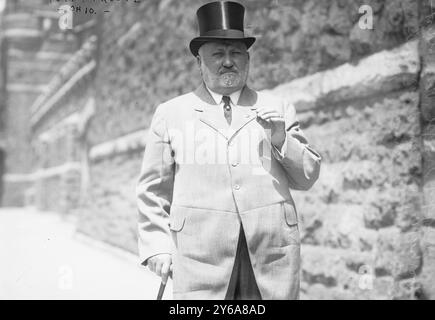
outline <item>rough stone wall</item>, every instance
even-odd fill
[[[302,269],[303,282],[302,291],[303,298],[314,299],[330,298],[343,299],[421,299],[427,297],[427,282],[419,280],[424,261],[421,248],[421,211],[422,151],[418,85],[420,66],[417,41],[413,41],[389,51],[379,52],[353,65],[349,64],[288,83],[273,89],[274,93],[287,97],[300,109],[299,116],[306,133],[323,158],[323,166],[319,180],[310,192],[295,193],[301,223],[303,264]]]
[[[422,282],[427,284],[425,290],[426,294],[433,299],[435,296],[435,281],[433,280],[435,276],[435,27],[432,26],[423,32],[421,47],[423,59],[423,67],[421,77],[421,114],[423,149],[423,195],[424,199],[420,224],[422,228],[421,233],[422,238],[421,245],[423,260],[422,271],[420,277]]]
[[[140,167],[142,152],[134,151],[127,152],[91,162],[90,171],[91,180],[88,190],[86,201],[84,204],[85,209],[79,212],[79,222],[78,227],[80,231],[98,239],[128,250],[132,252],[137,252],[137,212],[135,194],[135,189],[138,176],[138,166]]]
[[[418,110],[418,92],[408,91],[380,97],[370,101],[360,101],[339,107],[333,106],[324,116],[323,123],[311,125],[305,131],[323,157],[323,169],[318,183],[309,193],[297,195],[303,230],[302,242],[303,260],[303,279],[307,284],[305,295],[310,298],[329,298],[332,294],[337,298],[415,298],[412,288],[405,292],[394,287],[402,279],[414,279],[421,264],[421,253],[418,246],[418,229],[414,225],[418,220],[420,209],[421,152],[418,143],[420,132]],[[374,291],[362,283],[364,273],[373,281]],[[318,119],[318,111],[311,116]]]
[[[90,132],[90,137],[93,145],[148,126],[153,111],[158,103],[189,91],[201,82],[195,61],[188,49],[188,43],[198,33],[195,15],[196,10],[205,0],[182,1],[168,0],[163,1],[147,0],[138,5],[130,3],[114,4],[111,12],[104,16],[100,63],[97,81],[101,88],[97,96],[98,115]],[[350,1],[330,0],[326,1],[282,0],[265,1],[257,0],[240,1],[246,6],[246,32],[259,37],[252,48],[250,82],[251,86],[258,90],[272,88],[278,85],[309,74],[337,66],[345,62],[353,61],[377,51],[399,45],[418,32],[418,0]],[[374,12],[374,30],[361,30],[358,26],[358,8],[363,4],[371,4]]]

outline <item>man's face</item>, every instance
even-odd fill
[[[228,95],[243,88],[247,80],[249,69],[249,55],[245,44],[240,41],[226,41],[208,42],[200,47],[197,59],[203,79],[208,88],[215,92],[225,95]]]

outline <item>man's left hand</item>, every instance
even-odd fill
[[[257,116],[257,120],[263,128],[271,131],[271,143],[280,151],[285,141],[286,136],[285,129],[285,120],[279,112],[272,108],[265,107],[261,107],[256,109]]]

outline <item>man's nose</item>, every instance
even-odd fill
[[[231,68],[234,64],[234,63],[230,55],[231,54],[225,54],[223,64],[224,67]]]

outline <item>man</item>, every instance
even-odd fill
[[[196,91],[177,97],[158,106],[151,124],[137,191],[139,214],[139,249],[142,262],[165,281],[172,274],[174,299],[298,299],[299,293],[300,244],[297,215],[289,189],[308,190],[318,178],[320,167],[320,156],[309,146],[299,127],[294,107],[279,98],[252,90],[246,84],[249,67],[249,48],[256,39],[243,36],[244,6],[234,2],[211,2],[196,11],[201,35],[190,42],[190,50],[197,60],[203,81]]]

